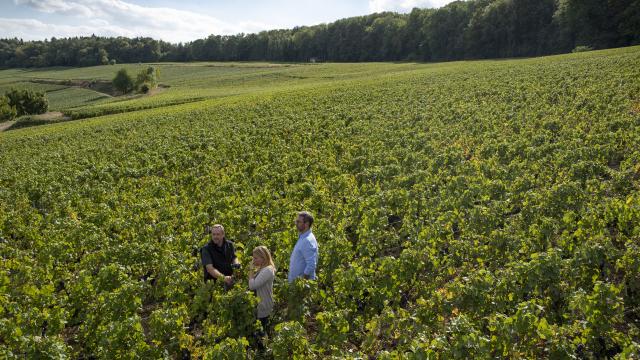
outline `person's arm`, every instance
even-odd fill
[[[233,243],[232,242],[228,242],[228,243],[231,247],[231,259],[232,257],[231,263],[234,264],[239,264],[239,262],[235,252],[235,247]],[[234,281],[234,280],[233,276],[224,276],[223,274],[223,281],[228,285],[232,285]]]
[[[225,277],[224,275],[215,268],[214,268],[212,264],[207,264],[205,267],[208,273],[213,277],[217,279],[223,280]]]
[[[303,274],[303,278],[307,279],[311,278],[312,274],[314,274],[316,267],[318,258],[318,254],[317,247],[313,246],[311,243],[307,243],[305,247],[302,250],[302,254],[304,258],[306,265]]]
[[[214,278],[226,281],[226,279],[224,275],[218,270],[213,266],[213,261],[207,249],[203,248],[202,247],[201,253],[202,263],[204,266],[208,274]]]
[[[255,290],[265,285],[268,281],[273,281],[275,276],[273,270],[270,268],[263,268],[258,274],[255,278],[249,278],[249,290]]]

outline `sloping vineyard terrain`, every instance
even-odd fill
[[[74,107],[75,114],[110,115],[0,133],[0,357],[19,358],[294,358],[413,358],[417,359],[512,358],[638,358],[640,344],[640,47],[532,59],[424,64],[325,64],[311,65],[225,64],[163,65],[161,81],[172,86],[159,95]],[[234,288],[226,293],[219,285],[204,285],[195,250],[206,243],[204,224],[222,223],[238,247],[241,264],[249,264],[253,247],[264,244],[273,252],[278,271],[274,289],[276,305],[266,351],[258,351],[253,337],[255,296],[246,289],[245,265]],[[320,250],[317,282],[286,283],[288,260],[297,236],[292,222],[297,210],[312,211]],[[110,78],[115,68],[104,66],[32,75],[39,78]],[[16,69],[0,76],[16,77]]]

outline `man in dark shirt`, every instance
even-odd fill
[[[217,224],[210,227],[211,239],[203,248],[201,252],[202,264],[204,268],[204,280],[206,281],[219,279],[223,281],[226,287],[233,285],[233,268],[240,265],[236,256],[233,242],[227,240],[225,237],[224,226]]]

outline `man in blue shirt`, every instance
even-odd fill
[[[297,241],[291,254],[290,260],[288,280],[291,284],[296,278],[301,277],[316,280],[316,269],[318,258],[318,245],[315,237],[311,230],[312,225],[314,220],[312,215],[308,212],[302,210],[297,216],[295,223],[299,236]]]

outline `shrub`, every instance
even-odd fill
[[[298,322],[292,321],[276,324],[275,331],[275,335],[272,343],[273,359],[299,359],[308,358],[311,352],[311,348],[306,337],[305,328]]]
[[[0,121],[5,121],[12,120],[16,117],[17,113],[15,107],[10,105],[8,98],[4,96],[0,96]]]
[[[287,306],[286,311],[287,319],[289,320],[302,322],[306,316],[310,315],[310,310],[313,300],[311,295],[318,292],[317,289],[317,282],[313,281],[308,281],[300,278],[289,284],[285,284],[282,289],[287,300]]]
[[[593,51],[594,50],[592,47],[584,45],[578,45],[580,46],[576,46],[572,51],[574,53],[585,52],[589,51]]]
[[[247,349],[249,345],[247,339],[243,337],[238,339],[230,338],[226,338],[205,353],[204,359],[213,359],[236,360],[242,360],[247,358]]]
[[[17,116],[37,114],[41,114],[47,112],[48,108],[48,102],[43,92],[37,92],[26,89],[22,90],[13,89],[5,94],[5,95],[8,100],[9,106],[15,108],[16,114]]]
[[[112,81],[113,86],[119,91],[124,94],[128,93],[134,89],[134,85],[133,80],[126,70],[123,68],[118,71],[116,75]]]
[[[110,65],[116,65],[117,62],[116,59],[110,59],[109,64]]]
[[[139,90],[141,93],[145,93],[145,94],[149,92],[151,88],[151,86],[147,83],[145,83],[140,86]]]
[[[327,348],[333,348],[337,349],[346,342],[350,328],[346,311],[326,311],[316,314],[316,323],[318,326],[318,332],[316,342]]]
[[[156,310],[151,313],[149,321],[149,334],[154,344],[161,345],[165,348],[169,349],[172,353],[177,353],[180,349],[180,345],[181,335],[184,333],[188,323],[188,310],[184,304],[179,306],[173,306],[169,308],[161,308]]]
[[[228,291],[220,292],[214,292],[209,308],[209,319],[215,326],[218,335],[225,336],[229,336],[237,338],[242,337],[249,337],[258,329],[254,311],[259,301],[252,292],[237,286]],[[218,304],[225,304],[224,308]]]
[[[141,70],[137,75],[135,87],[142,93],[147,93],[149,90],[157,87],[158,80],[159,74],[159,70],[151,66],[150,66],[145,69]]]

